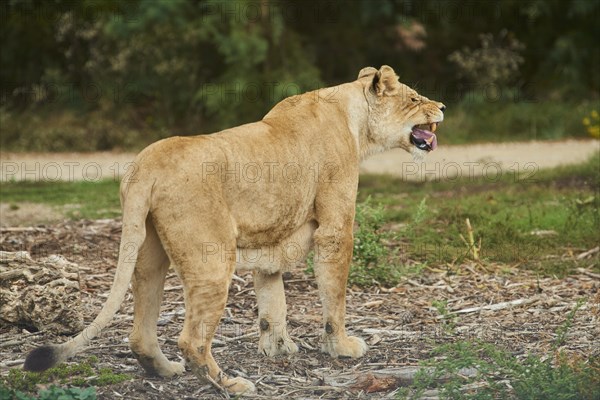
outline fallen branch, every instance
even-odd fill
[[[598,246],[585,252],[579,254],[576,258],[579,260],[586,258],[596,253],[600,252],[600,246]]]
[[[39,232],[44,233],[49,231],[49,230],[45,228],[31,227],[1,227],[0,230],[2,232],[19,232],[17,233],[24,232],[28,233],[33,232]]]
[[[384,303],[384,301],[382,300],[372,300],[374,301],[370,301],[363,304],[364,307],[373,307],[378,306]]]
[[[600,274],[594,273],[583,268],[579,268],[576,270],[580,273],[585,275],[596,279],[600,279]]]
[[[18,360],[13,360],[7,361],[3,363],[0,363],[0,368],[8,368],[17,365],[23,364],[25,361],[25,359],[16,359]]]
[[[516,306],[529,304],[534,302],[538,300],[540,296],[536,296],[526,299],[521,299],[505,302],[490,305],[475,307],[454,311],[450,311],[451,314],[463,314],[476,312],[486,310],[492,311],[496,311],[504,309],[512,306]],[[440,319],[446,317],[442,315],[436,317],[436,319]]]
[[[389,335],[404,336],[413,336],[418,334],[422,334],[419,332],[411,331],[397,330],[381,329],[367,328],[363,328],[362,331],[363,332],[370,335],[379,334]]]

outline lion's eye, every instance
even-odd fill
[[[414,104],[415,103],[419,101],[420,100],[416,97],[412,97],[411,100]]]

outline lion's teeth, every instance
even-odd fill
[[[437,122],[436,124],[435,122],[431,124],[431,132],[435,132],[437,128]]]

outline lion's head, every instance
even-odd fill
[[[369,106],[368,129],[368,138],[372,145],[379,147],[383,150],[400,147],[416,156],[421,156],[425,153],[436,148],[437,140],[435,133],[438,124],[443,121],[445,105],[439,102],[431,100],[419,94],[411,88],[399,82],[398,77],[391,67],[384,65],[378,70],[372,67],[363,68],[359,73],[358,77],[365,85],[364,92]]]

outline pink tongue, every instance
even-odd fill
[[[437,146],[437,138],[434,133],[427,130],[417,129],[413,129],[411,135],[413,139],[413,143],[419,148],[425,150],[434,150]]]

